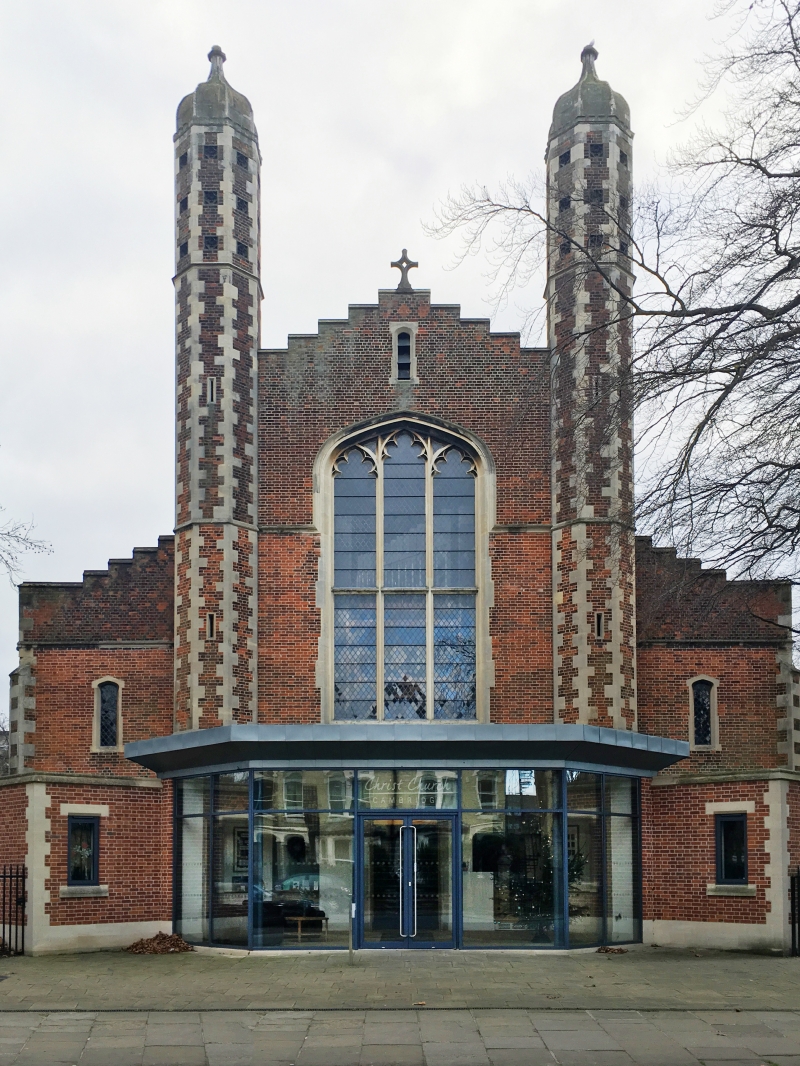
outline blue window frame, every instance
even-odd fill
[[[747,817],[745,813],[732,813],[715,815],[716,857],[716,883],[721,885],[728,884],[748,884],[747,829]]]
[[[68,836],[67,885],[90,886],[99,884],[99,818],[71,815],[68,819]]]

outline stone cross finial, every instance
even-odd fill
[[[581,81],[587,77],[596,77],[595,62],[598,57],[598,52],[594,46],[594,41],[591,41],[588,45],[584,47],[581,53],[581,60],[583,67]]]
[[[211,68],[208,79],[209,81],[213,79],[225,80],[223,69],[223,65],[226,59],[226,55],[218,45],[214,45],[208,55],[211,64]]]
[[[408,270],[418,267],[418,262],[411,261],[407,255],[407,251],[404,247],[400,258],[390,264],[392,268],[398,268],[401,272],[401,279],[395,292],[413,292],[414,290],[408,280]]]

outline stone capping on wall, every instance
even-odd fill
[[[737,771],[701,774],[675,774],[657,775],[650,780],[651,787],[674,787],[684,785],[705,785],[709,784],[758,781],[786,781],[800,783],[800,771],[795,771],[784,769],[764,769],[756,771]],[[737,804],[738,809],[742,810],[742,804]]]
[[[27,771],[23,773],[0,776],[0,787],[34,784],[126,787],[133,788],[162,788],[162,781],[154,777],[134,776],[109,776],[74,773],[62,773],[34,771]]]

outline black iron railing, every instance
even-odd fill
[[[790,912],[791,934],[791,952],[793,956],[800,955],[800,867],[796,872],[790,876]]]
[[[24,865],[5,865],[0,868],[0,956],[24,955],[26,887],[26,869]]]

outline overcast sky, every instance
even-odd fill
[[[25,558],[24,579],[73,581],[173,529],[173,138],[176,104],[208,74],[207,52],[216,43],[227,53],[226,76],[254,107],[263,158],[262,203],[262,345],[283,348],[288,332],[314,332],[318,318],[345,317],[348,303],[371,302],[398,279],[388,264],[404,246],[421,265],[411,279],[440,302],[460,303],[466,316],[488,315],[486,265],[478,257],[453,270],[455,242],[437,242],[422,233],[436,202],[464,182],[493,182],[541,168],[553,102],[579,78],[581,48],[593,38],[599,51],[598,70],[631,104],[635,141],[635,175],[641,183],[689,129],[675,115],[696,89],[703,56],[724,33],[724,24],[710,21],[711,0],[317,0],[7,0],[0,10],[5,88],[2,112],[4,241],[0,290],[2,375],[0,394],[0,501],[6,517],[32,521],[53,552]],[[0,579],[0,668],[5,674],[16,664],[17,593]],[[496,329],[515,329],[522,318],[513,303],[495,318]]]

